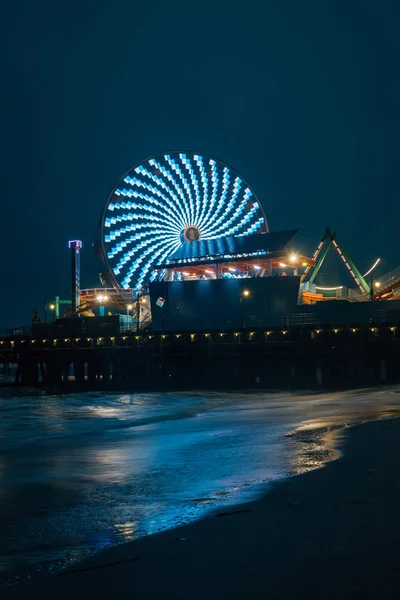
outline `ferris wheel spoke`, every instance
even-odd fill
[[[133,202],[129,201],[114,205],[107,212],[105,219],[105,227],[111,227],[122,220],[137,220],[141,217],[145,222],[157,220],[164,223],[166,227],[176,229],[177,231],[181,231],[182,227],[177,224],[169,214],[161,211],[158,207],[153,206],[145,196],[137,196],[136,199],[140,202]],[[134,194],[138,194],[138,192],[133,192]],[[130,211],[128,212],[121,212],[123,211]]]
[[[219,181],[218,174],[216,167],[216,163],[213,159],[209,159],[209,164],[211,167],[211,177],[210,177],[212,185],[212,192],[210,205],[208,210],[203,220],[199,225],[200,228],[205,224],[207,224],[210,218],[214,208],[217,201],[217,197],[219,185]]]
[[[164,247],[160,249],[153,255],[151,259],[146,262],[146,266],[142,269],[142,273],[138,279],[137,288],[140,288],[144,282],[145,278],[150,274],[150,278],[154,272],[154,266],[155,261],[162,262],[169,255],[179,248],[180,244],[176,243],[170,245],[166,251]]]
[[[265,223],[265,222],[264,218],[260,218],[260,219],[252,224],[251,225],[247,224],[248,226],[242,231],[241,232],[239,226],[235,227],[232,231],[234,231],[229,235],[246,236],[255,233],[259,232],[262,227]],[[240,228],[244,226],[243,222],[240,226]]]
[[[181,182],[186,193],[189,204],[188,205],[188,211],[189,211],[188,215],[189,225],[193,225],[194,217],[194,203],[192,195],[190,186],[181,169],[177,161],[171,159],[169,155],[166,155],[167,162],[171,165],[171,167],[175,172],[181,181]],[[179,158],[182,156],[179,154]]]
[[[265,223],[263,217],[258,220],[251,219],[254,213],[245,216],[241,221],[224,232],[224,235],[231,236],[235,235],[240,236],[248,235],[257,231],[261,229],[261,223]],[[219,238],[221,234],[213,235],[211,239],[214,239],[215,237]]]
[[[111,229],[119,223],[128,221],[130,222],[135,221],[138,223],[142,223],[146,224],[157,223],[162,224],[166,229],[168,231],[174,232],[178,234],[183,229],[167,217],[169,216],[156,211],[150,207],[145,207],[142,205],[137,204],[130,207],[129,213],[125,213],[105,217],[104,225],[107,229]],[[138,212],[146,210],[148,212]]]
[[[131,223],[124,228],[118,229],[120,230],[111,229],[111,223],[109,222],[104,226],[109,227],[110,233],[105,233],[104,237],[107,243],[111,242],[119,236],[123,234],[123,232],[139,232],[148,230],[147,235],[153,231],[155,226],[153,221],[145,221],[142,217],[138,217],[138,215],[132,215],[132,219],[140,219],[140,222],[136,223]],[[162,231],[167,235],[179,236],[180,231],[175,228],[166,228],[163,222],[157,224],[157,226],[162,227]],[[114,223],[116,220],[114,218]]]
[[[223,221],[230,222],[230,220],[234,215],[237,210],[241,204],[241,202],[238,198],[241,188],[241,179],[237,177],[234,182],[233,185],[232,195],[228,202],[227,201],[226,209],[223,214],[222,213],[217,221],[213,221],[208,228],[205,228],[204,233],[205,235],[211,228],[213,229]],[[240,203],[238,207],[239,201]]]
[[[204,166],[202,157],[198,155],[194,155],[194,159],[196,163],[200,173],[200,177],[202,185],[203,193],[203,200],[201,204],[201,209],[200,213],[198,217],[198,225],[200,229],[203,225],[203,221],[205,213],[209,207],[210,200],[209,195],[208,182]]]
[[[165,233],[158,234],[152,233],[148,235],[140,241],[135,245],[133,249],[126,252],[123,255],[119,260],[117,267],[119,269],[131,259],[134,255],[142,250],[155,244],[160,242],[166,245],[169,243],[175,243],[180,244],[180,240],[173,236],[166,236]]]
[[[170,242],[168,245],[164,240],[160,241],[156,239],[153,239],[151,244],[139,244],[138,247],[126,253],[113,270],[115,275],[122,276],[125,274],[124,280],[126,282],[128,276],[133,275],[146,256],[150,256],[153,257],[157,248],[161,247],[172,247],[178,242]],[[139,275],[139,270],[136,274],[136,279]]]
[[[135,186],[139,188],[143,188],[147,190],[161,198],[163,202],[160,203],[160,207],[164,210],[166,205],[170,208],[173,213],[176,220],[183,228],[186,226],[181,212],[180,213],[178,209],[179,205],[176,201],[173,203],[166,194],[162,193],[159,189],[154,186],[138,180],[137,178],[131,178],[127,177],[126,179],[130,185]]]
[[[123,287],[129,287],[133,277],[134,272],[139,268],[142,263],[145,263],[140,270],[135,287],[140,287],[140,286],[144,279],[144,271],[147,266],[149,270],[161,252],[167,248],[169,254],[179,247],[180,243],[171,243],[166,245],[162,241],[153,245],[139,256],[131,265],[122,281]],[[164,247],[160,250],[160,246]]]
[[[245,211],[248,205],[251,194],[250,190],[246,190],[243,197],[240,202],[236,207],[232,214],[232,210],[235,206],[232,200],[228,205],[226,213],[223,214],[207,228],[204,231],[204,235],[211,235],[220,233],[223,229],[227,229],[233,224],[235,220],[241,218],[241,214]]]
[[[178,199],[178,205],[180,206],[181,210],[185,212],[187,227],[190,223],[190,211],[185,194],[181,187],[172,174],[172,173],[158,162],[153,159],[153,164],[158,170],[174,187],[182,203],[181,205]],[[165,161],[169,164],[168,156],[165,156]],[[173,166],[170,167],[174,170]]]
[[[212,220],[213,224],[219,215],[226,205],[226,198],[230,179],[229,170],[225,166],[223,171],[222,186],[222,190],[217,203],[217,207],[213,215]],[[222,212],[222,217],[224,213]]]
[[[107,256],[109,258],[113,258],[117,256],[126,248],[142,240],[149,239],[149,231],[141,232],[130,236],[130,237],[120,241],[108,251]],[[157,234],[162,235],[166,242],[171,241],[179,242],[180,240],[179,236],[173,235],[166,235],[164,229],[154,229],[151,231],[151,235]],[[109,242],[114,241],[110,239]]]
[[[160,186],[172,199],[176,205],[178,213],[182,208],[179,198],[171,188],[170,186],[166,184],[163,178],[167,178],[165,179],[174,186],[179,196],[182,195],[184,200],[184,194],[183,196],[182,191],[176,188],[175,183],[172,176],[165,173],[161,171],[161,165],[157,165],[156,161],[152,158],[149,162],[150,166],[155,166],[157,170],[163,177],[162,178],[158,175],[151,172],[147,169],[143,167],[138,167],[136,171],[141,175],[147,177],[156,184]],[[185,221],[185,216],[184,211],[181,210],[181,214],[184,221]]]
[[[145,201],[140,204],[133,204],[130,200],[126,201],[117,202],[110,204],[109,209],[111,211],[129,208],[136,210],[138,209],[145,210],[154,214],[158,214],[160,218],[168,222],[172,220],[170,215],[165,212],[165,206],[156,199],[148,194],[144,194],[135,190],[118,189],[114,192],[116,196],[122,196],[125,198],[133,198]]]
[[[186,169],[189,173],[193,189],[194,189],[195,195],[196,200],[195,201],[193,219],[193,225],[197,225],[200,211],[200,198],[198,182],[192,165],[190,161],[185,154],[180,154],[180,158],[182,163]]]
[[[128,208],[129,212],[113,214],[105,217],[104,224],[106,228],[110,228],[119,223],[126,222],[126,221],[133,222],[133,221],[147,223],[156,221],[164,224],[164,226],[171,230],[178,232],[182,230],[182,228],[166,215],[159,212],[151,207],[147,207],[140,204],[133,204],[130,206],[124,208]]]
[[[216,237],[220,237],[221,234],[226,235],[232,235],[237,232],[242,228],[249,226],[255,219],[253,217],[257,214],[257,209],[253,207],[252,209],[245,213],[245,207],[241,206],[235,213],[235,214],[230,220],[225,223],[219,225],[219,227],[211,231],[207,236]]]

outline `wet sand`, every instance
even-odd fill
[[[267,598],[326,599],[377,599],[398,597],[400,588],[400,513],[399,509],[400,487],[400,419],[373,422],[332,433],[344,453],[339,459],[320,469],[292,477],[278,484],[261,500],[227,509],[227,514],[218,513],[194,523],[106,550],[76,566],[71,571],[55,575],[46,575],[2,591],[2,598],[116,598],[120,597],[174,599]]]

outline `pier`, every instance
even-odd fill
[[[39,338],[31,335],[13,335],[0,340],[0,360],[5,372],[15,363],[15,386],[36,386],[69,390],[80,389],[125,389],[135,391],[194,389],[270,389],[343,388],[400,382],[400,327],[390,326],[368,327],[326,327],[319,329],[308,327],[279,328],[230,331],[148,333],[144,332],[128,333],[112,336]]]

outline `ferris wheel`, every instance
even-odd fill
[[[186,243],[201,240],[218,239],[229,236],[240,236],[268,232],[268,225],[262,208],[255,194],[241,176],[225,163],[204,154],[174,151],[169,153],[155,155],[129,170],[119,181],[109,196],[103,211],[100,228],[102,252],[113,281],[117,286],[126,289],[132,288],[136,292],[157,276],[154,270],[154,265],[162,262]]]

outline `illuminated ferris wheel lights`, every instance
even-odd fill
[[[115,187],[104,210],[102,224],[102,235],[103,253],[117,284],[125,288],[133,287],[136,292],[144,284],[155,279],[154,265],[165,260],[185,243],[190,243],[199,240],[218,240],[225,237],[237,235],[242,236],[269,230],[266,221],[257,199],[244,180],[228,166],[212,158],[196,153],[171,152],[167,154],[155,156],[128,172]]]

